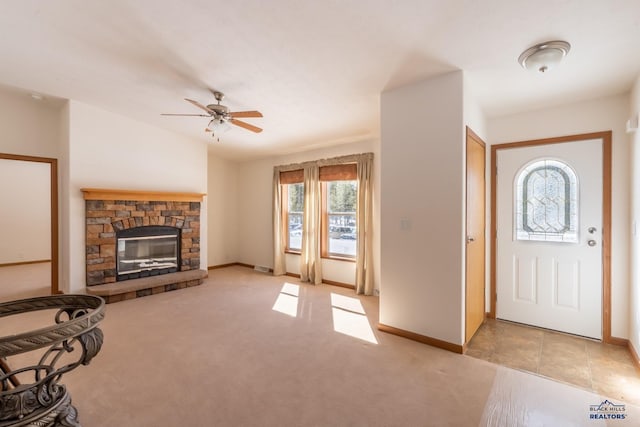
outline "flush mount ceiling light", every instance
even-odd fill
[[[564,41],[550,41],[538,44],[526,50],[519,56],[518,61],[525,69],[541,73],[544,73],[558,65],[561,61],[568,53],[571,47],[569,43]]]

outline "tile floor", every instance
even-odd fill
[[[640,404],[640,372],[636,368],[628,349],[624,347],[606,344],[596,341],[542,329],[491,319],[487,319],[469,343],[466,355],[501,365],[535,374],[579,387],[629,403]]]

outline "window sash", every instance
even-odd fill
[[[321,183],[322,210],[321,231],[321,257],[326,258],[344,260],[355,262],[356,254],[347,254],[339,252],[331,252],[331,239],[343,236],[350,233],[341,230],[333,231],[331,226],[330,216],[353,216],[354,223],[356,220],[356,212],[329,212],[328,199],[329,191],[328,187],[329,181],[325,181]],[[353,181],[356,179],[341,179],[336,181]],[[355,233],[357,233],[357,225],[352,227]],[[350,228],[351,226],[346,225],[340,228]],[[357,240],[354,237],[353,242]]]
[[[291,247],[291,234],[289,226],[290,226],[290,217],[294,215],[298,215],[302,216],[302,212],[289,211],[289,185],[281,183],[282,191],[282,210],[284,218],[283,219],[283,225],[286,237],[285,242],[285,253],[289,253],[300,254],[301,252],[301,242],[299,248]],[[300,240],[301,238],[301,232],[300,234]]]

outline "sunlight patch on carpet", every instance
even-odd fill
[[[333,319],[334,331],[375,344],[378,344],[377,340],[369,323],[364,309],[359,299],[337,294],[331,293],[331,298]]]
[[[298,305],[299,286],[294,284],[288,283],[284,283],[284,284],[272,308],[272,310],[288,315],[292,317],[297,317]]]

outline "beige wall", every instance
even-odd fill
[[[238,217],[239,261],[247,264],[273,267],[272,194],[273,167],[275,166],[352,154],[374,152],[374,262],[375,266],[374,281],[377,290],[379,282],[379,204],[379,157],[377,140],[367,140],[299,153],[274,157],[241,163],[239,167],[239,184],[238,191],[240,195]],[[349,284],[355,284],[355,263],[323,259],[323,278]],[[287,272],[299,274],[298,264],[299,255],[287,255]]]
[[[51,259],[50,172],[51,168],[49,163],[14,160],[0,159],[0,237],[0,264],[47,260]]]
[[[239,199],[238,184],[239,178],[237,162],[226,160],[209,153],[208,158],[208,196],[207,200],[208,222],[208,266],[216,266],[236,262],[240,260],[239,249],[240,245],[239,228]]]
[[[628,322],[629,316],[628,298],[629,294],[629,188],[630,179],[629,160],[629,144],[624,125],[628,115],[629,98],[626,94],[530,112],[497,118],[488,119],[488,143],[493,144],[562,136],[609,130],[613,130],[612,228],[612,336],[626,338],[629,334]]]
[[[457,71],[383,93],[381,101],[381,271],[380,322],[390,326],[456,344],[463,344],[464,268],[464,130],[463,72]]]

